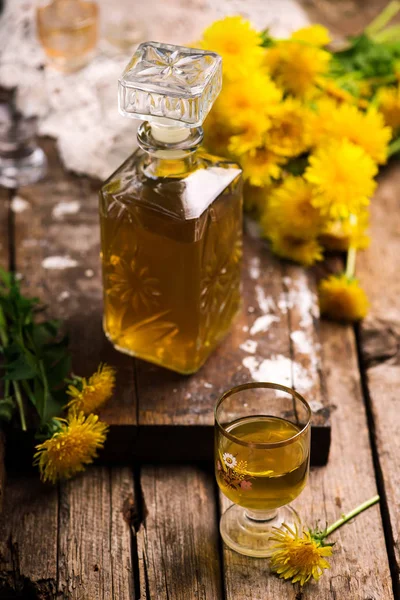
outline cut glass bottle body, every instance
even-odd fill
[[[100,208],[104,297],[104,327],[107,336],[119,350],[185,374],[196,372],[229,329],[240,305],[240,271],[242,247],[242,201],[240,169],[236,164],[200,153],[178,160],[155,160],[139,149],[104,184],[100,193]]]

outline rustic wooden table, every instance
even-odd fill
[[[39,483],[36,473],[9,470],[3,512],[0,518],[0,598],[116,600],[265,600],[270,599],[312,600],[386,600],[399,598],[400,466],[398,434],[400,419],[396,401],[400,375],[400,321],[397,258],[400,254],[399,165],[391,164],[383,171],[371,211],[372,246],[358,258],[358,272],[371,300],[370,314],[358,329],[316,320],[312,277],[299,267],[277,263],[263,246],[256,249],[248,241],[245,309],[240,325],[206,369],[193,379],[176,377],[115,353],[101,335],[101,290],[98,260],[97,183],[65,173],[51,141],[42,140],[51,163],[47,178],[38,184],[11,192],[0,190],[0,263],[25,275],[25,290],[41,296],[50,305],[51,314],[67,319],[76,369],[89,372],[101,358],[118,365],[119,390],[102,415],[111,425],[110,447],[116,450],[108,459],[119,459],[132,451],[131,466],[96,465],[79,478],[52,488]],[[211,407],[221,388],[257,376],[257,371],[268,368],[268,358],[279,356],[298,366],[291,383],[306,387],[315,404],[315,425],[333,429],[328,466],[312,468],[309,485],[295,504],[307,523],[331,521],[378,492],[382,501],[336,533],[332,567],[318,583],[301,590],[270,575],[266,561],[239,556],[222,545],[218,533],[218,519],[228,502],[217,490],[210,462],[182,462],[185,457],[208,457],[207,440],[212,428]],[[315,19],[326,23],[339,32],[355,31],[360,22],[358,12],[341,21],[332,6],[340,3],[305,1]],[[248,330],[266,311],[278,317],[266,331],[253,332],[259,348],[252,364],[238,348],[248,337]],[[301,330],[313,349],[311,354],[302,352],[290,334]],[[48,268],[48,257],[69,257],[71,268]],[[375,14],[378,3],[348,2],[353,6],[366,7],[363,22]],[[170,444],[174,449],[168,458],[182,461],[165,464],[160,452]],[[73,201],[81,208],[74,213],[59,209]],[[18,447],[10,442],[7,449],[11,458],[18,457]],[[312,381],[299,377],[304,371],[309,373]],[[226,378],[226,360],[232,365]],[[60,259],[53,259],[53,266],[60,267]],[[265,309],[269,297],[274,304]],[[265,296],[256,296],[263,289]]]

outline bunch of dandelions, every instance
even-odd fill
[[[34,464],[38,465],[42,481],[54,483],[62,479],[68,479],[81,472],[96,458],[98,452],[104,445],[108,429],[107,425],[100,421],[96,413],[112,395],[115,384],[115,369],[105,364],[99,366],[96,372],[88,379],[75,376],[69,381],[68,394],[71,398],[66,407],[68,411],[66,418],[53,418],[46,428],[48,434],[46,439],[36,446],[36,453],[34,457]]]
[[[368,508],[379,502],[379,496],[375,496],[346,515],[342,515],[342,517],[330,526],[321,531],[317,528],[313,529],[300,529],[296,524],[294,528],[284,524],[280,528],[276,528],[271,538],[273,542],[273,552],[270,558],[271,569],[281,578],[290,580],[293,584],[299,582],[302,587],[312,579],[318,582],[325,569],[331,568],[327,559],[332,555],[334,543],[326,542],[326,538],[339,528]]]
[[[343,53],[332,53],[328,48],[330,37],[328,31],[318,24],[295,31],[287,40],[273,39],[267,31],[259,32],[241,17],[228,17],[211,25],[196,46],[217,52],[222,56],[224,83],[222,91],[205,123],[205,144],[210,151],[241,163],[245,183],[245,206],[260,222],[263,235],[270,241],[272,250],[277,256],[309,266],[323,259],[325,250],[348,251],[350,255],[345,273],[330,277],[320,283],[321,313],[336,320],[358,320],[365,316],[368,306],[365,294],[354,277],[355,251],[368,245],[368,207],[376,186],[375,176],[390,155],[400,150],[400,61],[400,42],[397,47],[385,26],[400,8],[400,2],[390,4],[366,30],[361,44],[352,39]],[[385,77],[378,77],[374,70],[374,56],[386,56]],[[353,66],[361,63],[365,65],[362,71]]]

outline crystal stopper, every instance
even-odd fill
[[[195,128],[202,124],[221,89],[222,83],[222,59],[217,53],[154,42],[141,43],[119,80],[119,109],[121,114],[128,117],[166,125]]]

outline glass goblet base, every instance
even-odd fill
[[[20,186],[28,185],[36,182],[45,176],[47,168],[47,160],[43,151],[40,147],[36,147],[32,153],[22,158],[7,158],[0,156],[0,185],[9,188],[16,188]]]
[[[222,516],[220,522],[220,533],[225,543],[233,550],[244,555],[254,557],[268,557],[272,555],[274,542],[270,538],[274,531],[273,527],[280,527],[284,522],[289,526],[300,526],[301,522],[297,512],[289,505],[285,506],[273,511],[248,510],[238,505],[233,504]]]

